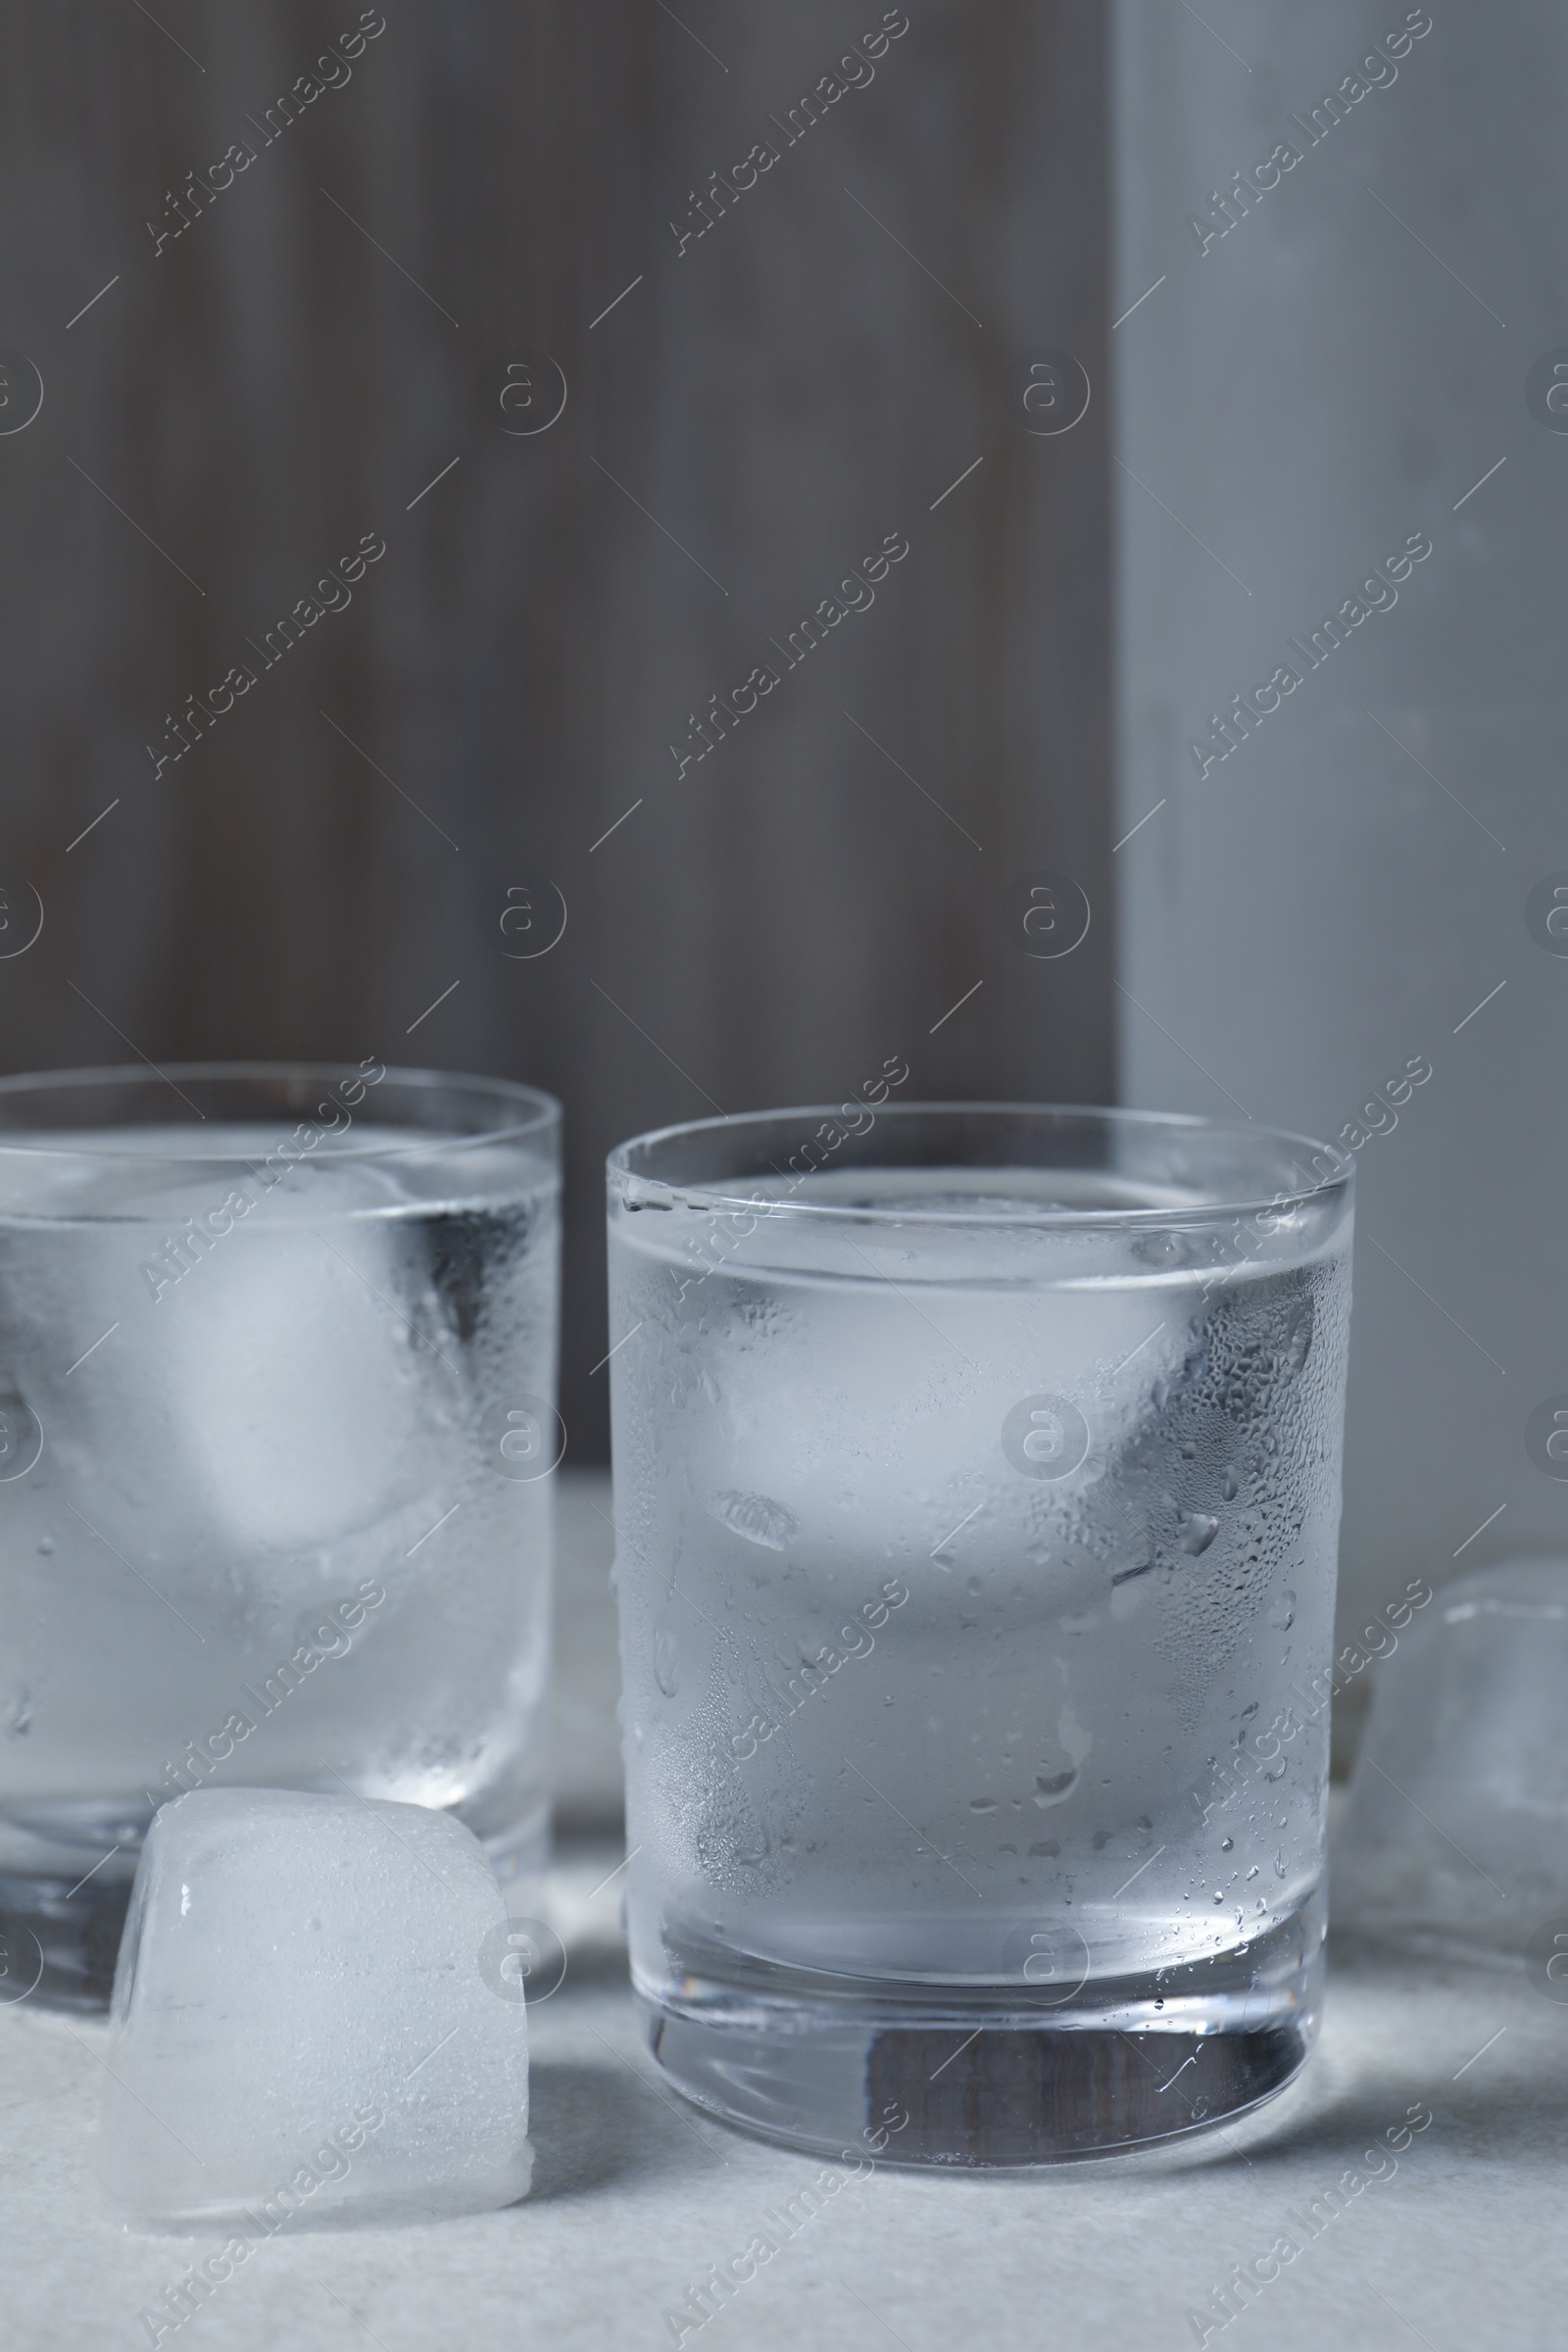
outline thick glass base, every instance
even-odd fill
[[[74,1886],[64,1879],[0,1877],[0,2008],[18,2003],[98,2013],[107,2009],[130,1893],[129,1875],[118,1879]]]
[[[1025,2168],[1123,2155],[1183,2141],[1241,2118],[1281,2092],[1300,2068],[1315,2038],[1323,1964],[1321,1905],[1316,1901],[1248,1950],[1141,1978],[1087,1983],[1062,2006],[1032,2002],[1027,1987],[879,1985],[751,1966],[725,1981],[686,1973],[676,1995],[638,1984],[652,2054],[669,2082],[695,2104],[729,2123],[821,2156],[959,2169]]]

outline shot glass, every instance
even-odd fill
[[[197,1065],[55,1073],[0,1081],[0,1582],[9,1638],[0,1653],[0,2002],[29,1997],[94,2006],[105,2002],[141,1837],[162,1802],[223,1782],[409,1801],[451,1810],[482,1838],[503,1878],[539,1872],[549,1831],[543,1729],[551,1577],[550,1472],[563,1446],[554,1401],[559,1282],[559,1107],[527,1086],[363,1065]]]
[[[609,1159],[612,1416],[633,1976],[657,2064],[689,2099],[730,2121],[813,2152],[876,2144],[889,2160],[966,2167],[1033,2165],[1171,2141],[1248,2111],[1284,2087],[1313,2041],[1321,1977],[1328,1717],[1298,1695],[1331,1657],[1349,1284],[1352,1163],[1336,1148],[1238,1123],[1075,1108],[855,1103],[672,1127],[620,1146]]]

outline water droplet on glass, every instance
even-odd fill
[[[770,1550],[782,1552],[799,1533],[799,1522],[784,1504],[761,1494],[725,1491],[710,1495],[706,1506],[710,1516],[745,1541]]]
[[[1178,1513],[1179,1538],[1182,1549],[1193,1556],[1200,1556],[1212,1543],[1218,1531],[1219,1519],[1201,1512]]]
[[[1064,1772],[1054,1775],[1037,1774],[1033,1801],[1043,1809],[1059,1802],[1071,1791],[1079,1777],[1077,1767],[1071,1767]]]

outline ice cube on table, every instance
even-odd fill
[[[472,1833],[448,1815],[414,1805],[323,1794],[238,1788],[190,1792],[158,1812],[144,1845],[117,1970],[99,2151],[99,2175],[110,2200],[140,2228],[183,2230],[228,2221],[239,2233],[428,2218],[502,2207],[526,2193],[530,2176],[526,2027],[521,1982],[507,1968],[509,1922],[497,1882]]]
[[[1334,1861],[1331,1908],[1335,1926],[1430,1948],[1528,1954],[1544,1926],[1568,1922],[1568,1558],[1531,1557],[1488,1567],[1446,1587],[1379,1665],[1371,1712],[1354,1770],[1346,1830]]]

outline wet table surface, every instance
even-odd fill
[[[658,2079],[638,2033],[618,1934],[614,1844],[581,1842],[563,1857],[551,1896],[572,1956],[564,1984],[532,2012],[534,2189],[526,2203],[485,2217],[399,2230],[310,2232],[290,2225],[265,2243],[164,2343],[227,2348],[548,2346],[897,2346],[926,2352],[962,2344],[1113,2352],[1220,2341],[1286,2347],[1560,2347],[1568,2270],[1561,2198],[1568,2140],[1568,2014],[1519,1975],[1337,1955],[1323,2035],[1303,2078],[1244,2133],[1203,2142],[1201,2156],[1009,2177],[940,2177],[878,2166],[824,2189],[820,2163],[736,2134],[686,2108]],[[6,2245],[4,2341],[31,2352],[149,2344],[166,2290],[222,2239],[133,2236],[102,2205],[91,2169],[106,2029],[18,2006],[0,2014],[0,2193]],[[705,2321],[691,2291],[760,2237],[777,2245]],[[1254,2274],[1249,2300],[1225,2288],[1239,2263]]]

